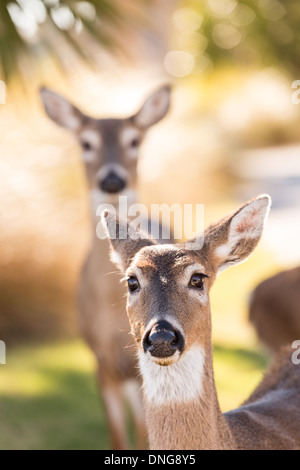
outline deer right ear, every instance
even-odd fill
[[[164,117],[168,111],[170,106],[170,98],[171,88],[169,85],[165,85],[152,94],[144,103],[140,110],[138,112],[133,118],[134,123],[139,127],[143,129],[146,129],[160,121]]]
[[[46,112],[51,119],[59,125],[68,129],[72,131],[77,131],[85,120],[84,114],[67,100],[58,94],[44,87],[43,86],[40,90],[42,100]]]
[[[271,199],[269,195],[264,194],[249,201],[237,210],[209,228],[205,233],[205,242],[212,252],[216,265],[217,271],[221,271],[231,265],[234,265],[246,260],[253,251],[260,240],[269,211],[271,203]]]
[[[102,214],[101,221],[108,238],[109,238],[111,246],[111,259],[123,273],[125,272],[137,252],[144,247],[156,244],[157,242],[150,237],[147,233],[141,231],[137,231],[131,224],[118,218],[115,213],[105,210]]]

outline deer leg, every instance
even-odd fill
[[[111,450],[125,450],[129,448],[127,434],[126,419],[123,395],[122,384],[120,383],[114,383],[110,380],[106,380],[103,376],[103,374],[98,372],[98,380],[100,384],[105,409],[106,417],[110,438],[110,444]]]
[[[135,436],[135,448],[139,450],[144,450],[148,448],[147,441],[147,435],[145,423],[145,416],[143,404],[141,388],[139,382],[133,379],[127,381],[124,386],[124,393],[127,400],[129,404],[132,414],[134,424]]]

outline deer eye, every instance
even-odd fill
[[[135,139],[132,139],[132,141],[130,143],[131,148],[137,148],[139,145],[139,141],[136,137]]]
[[[127,281],[128,285],[129,291],[132,292],[138,289],[139,287],[139,283],[136,277],[132,276],[130,276]]]
[[[88,151],[90,151],[92,148],[91,144],[89,144],[91,143],[87,141],[83,141],[82,140],[81,145],[83,149],[83,150]]]
[[[190,286],[199,289],[203,289],[204,285],[204,278],[209,276],[199,273],[196,273],[192,275],[192,276],[189,283]]]

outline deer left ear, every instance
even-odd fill
[[[208,239],[209,245],[212,245],[217,266],[217,270],[220,271],[231,265],[234,265],[246,260],[253,251],[260,240],[269,211],[271,204],[271,198],[267,195],[262,195],[248,202],[232,214],[223,219],[218,223],[208,229],[205,235]]]
[[[76,133],[80,127],[84,122],[86,120],[86,116],[77,108],[71,104],[68,100],[56,93],[46,88],[47,87],[42,87],[40,90],[42,100],[45,110],[48,115],[55,123],[72,131]]]
[[[126,221],[121,220],[112,212],[106,210],[102,213],[101,220],[102,224],[111,244],[111,259],[123,273],[125,272],[137,252],[144,247],[156,244],[156,241],[151,238],[146,232],[138,231]]]
[[[165,85],[152,94],[144,103],[140,110],[138,112],[133,118],[135,125],[142,129],[146,129],[160,121],[164,117],[168,111],[170,106],[170,98],[171,88],[169,85]]]

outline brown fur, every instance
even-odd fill
[[[238,449],[249,449],[249,441],[251,444],[251,449],[276,449],[281,450],[296,449],[300,450],[300,367],[292,363],[291,357],[294,350],[290,347],[286,347],[276,354],[270,367],[259,385],[245,403],[238,409],[225,414],[227,420],[229,424]]]
[[[205,384],[203,394],[197,401],[181,405],[177,404],[158,407],[146,403],[146,416],[150,445],[153,450],[190,450],[195,449],[204,450],[227,449],[250,450],[277,450],[300,449],[300,367],[291,363],[292,349],[287,348],[276,355],[272,365],[257,388],[245,403],[237,409],[224,414],[220,410],[215,386],[212,374],[212,357],[206,349]]]
[[[205,375],[204,387],[202,397],[187,404],[173,404],[161,406],[155,406],[146,402],[146,420],[150,445],[151,449],[156,450],[220,450],[233,449],[235,445],[229,428],[221,412],[217,397],[212,369],[212,355],[211,346],[208,344],[205,349],[206,350]]]
[[[94,353],[97,361],[97,377],[104,401],[112,449],[128,449],[127,431],[124,404],[125,398],[124,387],[132,380],[139,386],[138,370],[126,316],[126,290],[120,282],[120,277],[109,257],[109,242],[98,238],[95,233],[97,220],[94,213],[92,217],[94,235],[91,240],[91,247],[80,277],[78,292],[79,322],[83,336]],[[117,165],[126,176],[126,190],[131,190],[134,195],[134,203],[136,196],[137,158],[130,156],[130,148],[122,143],[121,134],[126,129],[134,129],[139,147],[149,126],[159,121],[168,112],[170,88],[166,85],[149,97],[139,111],[133,116],[123,119],[95,119],[88,117],[62,97],[44,88],[41,91],[46,111],[56,123],[74,132],[84,149],[85,131],[93,132],[93,137],[101,140],[101,145],[83,153],[87,180],[90,190],[99,191],[99,172],[106,165]],[[132,407],[137,447],[142,449],[146,443],[144,420],[139,403],[135,402]],[[117,207],[114,193],[112,202],[109,194],[103,194],[106,198],[105,203],[110,203]]]
[[[249,202],[237,211],[210,228],[205,233],[205,242],[203,248],[197,252],[185,251],[184,246],[176,245],[162,249],[149,239],[149,247],[141,246],[141,240],[136,240],[136,255],[127,268],[126,275],[136,276],[139,281],[139,289],[128,296],[127,309],[135,340],[142,356],[145,354],[141,342],[142,335],[150,321],[158,318],[163,319],[167,314],[170,322],[175,321],[181,326],[185,340],[185,348],[182,355],[189,351],[192,345],[200,345],[204,354],[204,369],[202,375],[202,389],[193,400],[186,401],[184,389],[180,390],[179,401],[165,401],[159,404],[148,398],[149,390],[145,389],[145,402],[148,434],[151,448],[172,450],[213,449],[300,449],[300,367],[291,363],[292,351],[288,349],[275,356],[273,364],[258,387],[241,407],[225,414],[221,414],[214,382],[211,337],[211,317],[208,296],[218,268],[246,258],[254,249],[260,238],[269,203],[268,198],[264,196]],[[191,293],[184,271],[184,266],[200,262],[202,273],[210,276],[204,279],[204,286],[196,295]],[[154,373],[153,381],[160,380],[156,378],[167,365],[160,366],[159,358],[152,358],[150,365],[155,361],[157,365],[147,371],[141,363],[141,374]],[[111,240],[112,246],[123,258],[123,265],[126,259],[124,255],[128,240]],[[109,233],[113,216],[106,214],[105,222]],[[181,358],[172,360],[172,356],[165,359],[164,364],[180,363]],[[148,381],[146,387],[153,387]],[[133,241],[129,245],[131,251]],[[221,245],[222,250],[216,250]]]
[[[277,350],[286,343],[291,345],[294,340],[300,339],[300,266],[296,268],[284,271],[260,283],[253,292],[251,296],[249,315],[251,323],[253,324],[259,337],[270,349]]]

